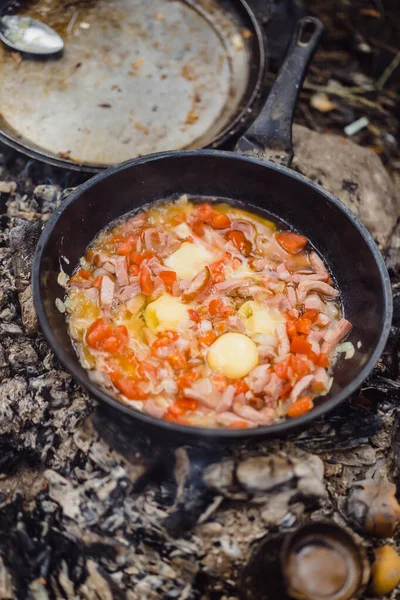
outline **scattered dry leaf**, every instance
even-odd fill
[[[400,557],[394,549],[387,545],[374,550],[375,560],[371,569],[371,579],[370,592],[375,596],[385,596],[396,588],[400,581]]]
[[[380,13],[376,10],[371,8],[365,8],[367,9],[362,9],[361,8],[360,13],[365,16],[369,16],[375,18],[379,18],[381,17]]]
[[[314,108],[323,113],[329,112],[335,109],[336,105],[331,101],[326,93],[314,93],[310,100],[310,105]]]

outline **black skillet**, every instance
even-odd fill
[[[370,234],[357,218],[337,199],[316,184],[288,168],[292,159],[291,126],[294,109],[306,69],[323,28],[317,19],[305,18],[300,21],[285,61],[262,113],[238,144],[238,153],[208,150],[166,152],[129,161],[101,173],[74,190],[55,212],[40,238],[33,266],[33,291],[35,305],[43,332],[55,353],[68,371],[97,398],[107,405],[110,416],[120,414],[130,427],[148,428],[158,436],[167,434],[171,440],[184,436],[191,441],[228,441],[263,438],[287,433],[297,427],[303,426],[336,407],[355,391],[370,373],[382,352],[390,329],[392,306],[390,281],[381,255]],[[334,382],[329,394],[320,400],[311,412],[301,417],[264,427],[246,430],[207,429],[181,426],[151,417],[117,401],[91,382],[78,360],[69,338],[64,315],[56,309],[55,300],[63,297],[63,289],[56,283],[61,265],[70,274],[87,247],[101,229],[118,217],[153,201],[184,193],[199,196],[219,197],[242,203],[275,218],[307,236],[326,261],[340,290],[344,314],[354,325],[349,338],[356,348],[355,355],[351,360],[340,359],[334,370]],[[266,156],[281,163],[263,160]]]

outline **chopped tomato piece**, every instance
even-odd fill
[[[139,383],[131,379],[115,376],[111,377],[113,383],[120,393],[130,400],[143,400],[147,398],[147,394],[143,390]]]
[[[224,281],[225,281],[225,275],[224,277],[223,273],[216,273],[213,277],[213,282],[216,283],[220,283]]]
[[[232,241],[236,248],[239,249],[244,256],[248,256],[251,252],[252,246],[251,242],[247,239],[242,231],[236,230],[232,230],[227,235],[228,239]]]
[[[145,256],[136,251],[132,251],[134,252],[131,252],[129,257],[130,263],[140,266],[143,261],[145,257]]]
[[[214,330],[210,330],[198,338],[199,342],[207,346],[210,346],[216,339],[218,337]]]
[[[173,354],[172,354],[167,357],[167,359],[171,366],[175,369],[180,370],[184,369],[187,365],[187,361],[183,353],[181,352],[177,352]]]
[[[115,327],[101,318],[99,318],[89,327],[86,338],[88,345],[95,349],[99,349],[114,354],[122,351],[125,347],[128,341],[128,332],[125,326],[121,326]]]
[[[319,315],[319,311],[316,309],[307,309],[302,316],[304,318],[308,319],[313,323],[317,320]]]
[[[202,223],[203,222],[197,221],[191,224],[191,228],[193,232],[196,236],[201,237],[204,235],[204,224]]]
[[[151,379],[151,377],[155,376],[157,372],[157,368],[153,365],[150,363],[146,361],[142,361],[138,367],[138,371],[141,376],[146,378]]]
[[[202,221],[206,222],[213,216],[214,210],[210,204],[208,203],[204,203],[197,206],[197,218]]]
[[[208,308],[211,316],[227,317],[233,314],[234,310],[233,306],[227,302],[225,302],[221,298],[217,298],[212,300],[209,304]]]
[[[236,393],[237,395],[241,394],[245,394],[248,390],[249,392],[249,387],[245,380],[235,380],[233,384],[236,389]]]
[[[296,328],[298,332],[307,335],[310,333],[312,324],[311,320],[303,316],[297,320]]]
[[[146,295],[150,295],[153,293],[154,289],[154,284],[152,280],[151,273],[148,267],[144,266],[143,266],[140,271],[139,277],[139,281],[142,293]]]
[[[307,342],[304,338],[299,336],[295,336],[292,340],[291,343],[291,347],[290,345],[291,352],[295,353],[308,355],[312,354],[312,349],[311,344]]]
[[[209,265],[210,270],[213,275],[222,271],[224,267],[224,263],[230,258],[231,258],[231,254],[227,253],[223,256],[223,257],[213,263]]]
[[[92,273],[88,271],[83,269],[79,269],[77,273],[77,275],[83,279],[88,280],[92,275]]]
[[[282,247],[286,251],[291,254],[296,254],[304,248],[308,241],[306,237],[289,231],[285,231],[276,234],[276,239]]]
[[[227,378],[223,375],[221,375],[217,374],[212,377],[212,382],[213,384],[219,392],[222,392],[227,388],[228,384]]]
[[[88,329],[87,333],[86,338],[88,345],[95,349],[100,349],[104,341],[113,334],[113,328],[112,324],[106,321],[102,318],[97,318]]]
[[[246,429],[250,428],[250,424],[245,421],[238,420],[233,422],[228,425],[228,429]]]
[[[326,368],[330,366],[330,362],[328,357],[327,354],[323,353],[321,353],[317,355],[316,364],[321,367]]]
[[[293,387],[290,383],[286,383],[288,384],[285,384],[280,393],[279,396],[280,399],[286,399],[286,398],[289,394],[291,391]]]
[[[305,396],[298,399],[288,408],[287,413],[288,417],[294,418],[305,414],[311,410],[314,406],[313,402],[310,396]]]
[[[291,354],[289,358],[289,362],[290,366],[295,374],[297,375],[299,379],[309,374],[310,370],[308,360],[302,356],[295,354]]]
[[[120,347],[120,341],[117,336],[113,335],[109,336],[106,340],[105,339],[101,346],[102,350],[103,350],[112,354],[116,354],[119,351]]]
[[[313,393],[317,393],[319,394],[327,390],[323,382],[321,381],[315,381],[311,383],[311,390]]]
[[[123,256],[127,256],[131,253],[133,248],[133,244],[127,241],[125,241],[118,245],[117,249],[116,250],[116,254]]]
[[[225,229],[229,227],[230,227],[231,223],[230,218],[225,215],[216,211],[215,210],[215,214],[212,216],[210,225],[215,229]]]
[[[165,330],[160,336],[157,340],[154,341],[151,347],[155,351],[160,348],[168,346],[178,339],[178,334],[175,332],[171,330]]]
[[[287,321],[286,326],[287,332],[289,339],[293,339],[297,334],[297,331],[296,322],[292,320],[288,320],[290,321]]]
[[[289,363],[291,357],[287,357],[287,358],[274,366],[274,370],[277,375],[282,379],[286,379],[288,375],[288,371]]]
[[[193,309],[188,309],[189,319],[197,323],[200,322],[200,317],[199,312]]]
[[[194,411],[198,408],[199,404],[199,402],[195,399],[194,399],[183,397],[184,398],[177,399],[174,404],[176,407],[180,409],[183,413],[185,412]]]
[[[177,381],[178,388],[182,390],[188,387],[195,381],[199,378],[199,374],[197,371],[193,370],[189,370],[187,371],[181,375]]]
[[[159,277],[160,277],[167,288],[171,288],[174,284],[176,282],[177,276],[175,271],[162,271],[159,273]]]
[[[102,318],[98,318],[88,329],[87,336],[87,340],[89,345],[95,347],[113,333],[113,325]]]

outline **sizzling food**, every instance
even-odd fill
[[[325,265],[304,236],[279,229],[274,223],[255,214],[229,205],[182,199],[154,204],[147,210],[119,221],[98,235],[68,282],[65,304],[70,334],[82,364],[92,379],[121,401],[153,416],[181,424],[205,427],[246,428],[270,424],[279,419],[296,417],[312,410],[315,397],[328,393],[332,382],[331,368],[341,342],[351,330],[351,324],[342,317],[337,290]],[[351,344],[346,343],[347,358],[354,352]]]

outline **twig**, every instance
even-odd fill
[[[314,84],[306,80],[303,86],[304,89],[316,91],[338,96],[346,99],[355,103],[363,105],[378,111],[384,114],[388,114],[386,110],[382,108],[379,104],[365,98],[348,92],[346,89],[334,88],[327,86],[323,86]]]
[[[79,10],[74,9],[74,12],[71,18],[66,30],[68,34],[71,34],[72,32],[78,16],[79,14]]]
[[[372,38],[368,40],[370,42],[376,46],[383,49],[388,51],[394,54],[396,54],[399,52],[398,48],[397,48],[375,38]]]
[[[376,84],[375,89],[379,91],[382,90],[386,83],[389,78],[399,65],[400,63],[400,52],[398,52],[391,62],[379,78]]]

